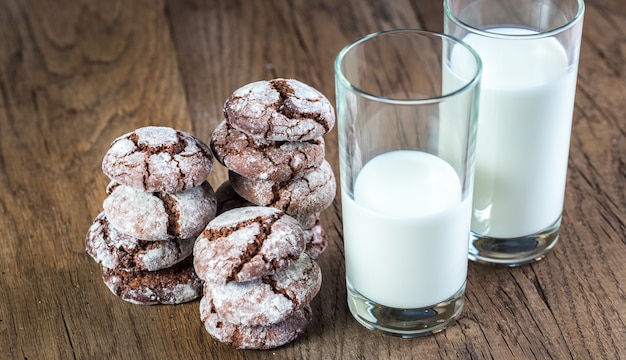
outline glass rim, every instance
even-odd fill
[[[334,63],[335,78],[342,86],[359,95],[365,98],[376,101],[396,105],[417,105],[432,104],[442,102],[461,93],[465,92],[469,89],[477,86],[482,73],[482,61],[478,54],[474,49],[464,42],[449,35],[428,30],[416,29],[394,29],[371,33],[355,40],[344,47],[337,56]],[[353,85],[346,77],[341,69],[341,65],[347,53],[356,47],[376,37],[399,33],[407,33],[418,34],[423,36],[436,37],[450,41],[463,46],[472,56],[476,62],[476,70],[471,78],[463,85],[453,91],[447,92],[440,95],[421,99],[396,99],[372,94],[361,89]]]
[[[585,11],[585,5],[584,0],[574,0],[578,5],[578,10],[576,14],[563,25],[549,30],[533,34],[507,34],[492,32],[480,29],[477,28],[462,21],[451,11],[449,4],[451,0],[444,0],[444,14],[460,27],[465,28],[468,32],[476,34],[481,36],[498,39],[516,39],[520,40],[527,39],[529,40],[553,37],[557,34],[564,32],[573,27],[582,19]]]

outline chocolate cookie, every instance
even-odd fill
[[[231,127],[226,121],[222,121],[213,131],[210,145],[216,159],[227,168],[247,178],[280,181],[285,181],[301,177],[322,164],[325,154],[325,143],[323,138],[316,138],[312,140],[292,142],[273,142],[255,138]]]
[[[318,223],[311,228],[306,230],[304,230],[305,234],[306,242],[305,253],[315,260],[323,253],[326,248],[328,244],[327,235],[324,229],[320,223]]]
[[[208,282],[222,284],[232,281],[248,281],[272,274],[288,265],[291,260],[298,258],[305,248],[305,240],[303,231],[296,220],[277,209],[273,208],[255,206],[232,209],[218,216],[209,223],[197,239],[194,248],[194,266],[199,277]]]
[[[107,190],[111,193],[103,202],[104,211],[111,224],[120,231],[142,240],[166,240],[176,238],[190,238],[198,235],[215,215],[216,209],[215,195],[209,183],[205,181],[201,185],[179,193],[145,192],[124,185],[109,186]]]
[[[124,300],[136,304],[146,305],[161,304],[179,304],[191,301],[198,298],[202,295],[202,282],[196,275],[193,269],[191,258],[186,260],[169,268],[156,271],[147,271],[129,272],[119,269],[115,269],[103,268],[103,278],[104,282],[112,293]]]
[[[256,205],[243,198],[238,194],[234,190],[231,185],[228,179],[221,184],[215,192],[217,203],[217,210],[216,215],[219,215],[231,209],[249,206],[254,206]]]
[[[244,282],[230,282],[225,285],[209,284],[205,282],[204,295],[212,305],[214,310],[222,320],[236,325],[261,326],[278,323],[293,315],[295,311],[302,309],[308,304],[318,292],[321,286],[322,278],[320,267],[309,256],[303,253],[300,258],[291,262],[289,266],[278,271],[274,274],[255,280]]]
[[[302,334],[305,330],[312,317],[312,311],[309,305],[304,306],[302,309],[295,311],[293,315],[278,323],[265,326],[246,326],[229,323],[222,320],[212,307],[209,301],[204,296],[200,301],[200,317],[208,333],[214,338],[219,341],[236,347],[240,349],[272,349],[286,344],[292,341]]]
[[[235,91],[224,104],[224,113],[227,120],[234,128],[251,135],[273,141],[300,141],[311,140],[323,136],[331,130],[335,123],[335,112],[329,100],[317,90],[308,85],[293,79],[276,79],[268,81],[259,81],[244,86]]]
[[[192,135],[172,128],[150,126],[141,128],[121,136],[114,140],[104,157],[102,164],[102,169],[105,174],[118,183],[145,191],[154,191],[172,193],[184,191],[199,185],[206,180],[212,169],[212,155],[207,145]]]
[[[229,179],[234,190],[244,198],[258,205],[275,207],[284,211],[289,215],[317,213],[325,209],[333,202],[336,191],[336,181],[330,164],[325,160],[321,166],[306,174],[301,178],[282,182],[267,180],[261,180],[249,179],[230,170]]]
[[[170,267],[188,257],[192,252],[195,238],[183,239],[175,239],[168,241],[143,241],[121,232],[109,224],[104,212],[101,212],[89,228],[86,237],[86,252],[98,263],[107,268],[114,268],[129,271],[137,271],[141,270],[154,271]]]

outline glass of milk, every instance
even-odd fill
[[[346,46],[338,55],[335,65],[344,243],[348,306],[355,319],[367,328],[402,337],[414,337],[441,331],[461,313],[467,272],[470,220],[479,80],[481,75],[481,61],[472,49],[449,36],[420,30],[392,30],[369,35]],[[450,57],[453,49],[464,55],[463,65],[452,64]]]
[[[583,0],[444,0],[444,32],[464,41],[477,51],[483,63],[476,154],[476,163],[469,258],[477,262],[515,266],[536,261],[544,257],[557,243],[566,183],[566,175],[584,9]],[[451,61],[455,66],[465,63],[464,47],[458,54],[452,49]]]

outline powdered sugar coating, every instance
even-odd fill
[[[304,233],[296,220],[276,209],[255,206],[232,209],[218,216],[210,222],[197,240],[194,247],[194,267],[199,277],[205,281],[220,284],[224,284],[230,281],[248,281],[272,274],[288,265],[291,260],[298,258],[305,248],[305,240]]]
[[[105,174],[118,183],[144,191],[155,191],[172,193],[184,191],[199,185],[206,180],[212,169],[212,155],[207,145],[192,135],[181,131],[166,127],[147,126],[123,135],[114,140],[103,159],[102,169]]]
[[[327,235],[323,227],[319,222],[311,228],[303,231],[305,232],[306,244],[305,253],[315,260],[322,254],[327,247],[328,243]]]
[[[246,326],[229,323],[222,320],[217,313],[215,313],[209,301],[204,296],[200,301],[200,318],[204,325],[207,332],[214,338],[219,341],[236,347],[240,349],[272,349],[286,344],[294,340],[304,332],[312,317],[312,311],[310,306],[308,305],[299,310],[295,311],[293,315],[282,321],[276,324],[264,326]]]
[[[172,267],[156,271],[146,271],[128,272],[118,269],[110,269],[103,266],[103,281],[112,293],[124,300],[131,303],[143,305],[166,304],[179,304],[191,301],[198,298],[202,295],[202,282],[195,274],[191,261],[184,261]]]
[[[309,256],[303,253],[300,258],[291,262],[289,266],[278,271],[274,274],[255,280],[244,282],[230,282],[225,285],[207,284],[204,288],[204,295],[213,306],[215,311],[222,320],[233,324],[251,326],[260,326],[278,323],[293,315],[293,313],[307,305],[318,292],[321,286],[322,277],[320,268]]]
[[[216,201],[214,192],[209,183],[205,181],[201,185],[182,192],[172,194],[156,192],[152,193],[141,191],[122,185],[108,187],[110,194],[103,202],[104,211],[111,224],[120,231],[142,240],[165,240],[175,238],[189,238],[197,236],[204,228],[209,221],[214,218],[216,211]]]
[[[307,141],[277,142],[270,142],[255,138],[231,127],[226,121],[222,121],[213,131],[211,139],[211,148],[216,159],[227,168],[247,178],[280,181],[285,181],[300,177],[321,165],[324,159],[325,151],[325,143],[322,137]]]
[[[301,178],[283,182],[250,179],[233,172],[229,172],[229,179],[234,190],[245,199],[258,205],[275,207],[284,211],[290,215],[317,213],[327,208],[333,202],[336,192],[336,180],[330,164],[324,160],[321,166],[306,174]]]
[[[325,96],[314,88],[295,79],[283,79],[279,78],[268,81],[260,81],[248,84],[236,90],[224,104],[224,113],[229,123],[235,128],[250,135],[263,138],[272,141],[301,141],[314,139],[323,136],[333,128],[335,123],[335,113],[331,104]]]
[[[174,239],[167,241],[143,241],[121,232],[109,224],[104,212],[101,212],[90,226],[86,236],[86,251],[96,262],[107,268],[114,268],[129,271],[137,271],[141,270],[154,271],[172,266],[188,257],[192,252],[195,238],[183,239]]]

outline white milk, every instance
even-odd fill
[[[566,174],[577,71],[575,67],[569,68],[565,49],[554,39],[515,40],[487,38],[471,34],[462,39],[475,49],[483,61],[483,71],[479,107],[472,228],[474,232],[493,237],[510,238],[532,234],[546,228],[558,219],[562,211],[566,179]],[[488,31],[507,34],[532,34],[532,31],[518,28],[496,28]],[[454,66],[465,63],[460,55],[453,52],[452,61]]]
[[[462,200],[461,185],[457,174],[449,164],[433,155],[417,151],[395,151],[376,156],[364,166],[356,180],[353,199],[342,190],[344,242],[346,265],[346,275],[350,286],[372,301],[389,307],[400,308],[418,308],[430,306],[449,298],[462,287],[466,279],[468,247],[468,236],[470,224],[470,199]]]

